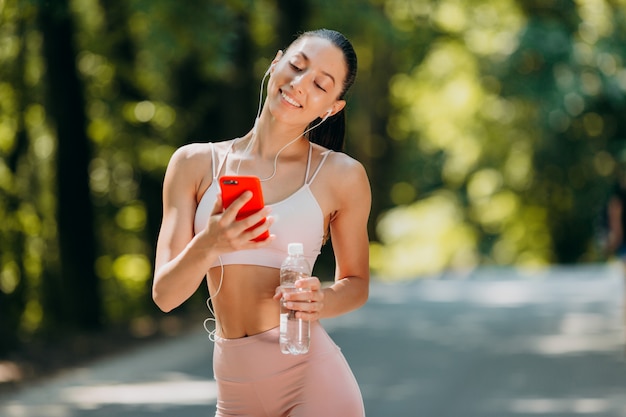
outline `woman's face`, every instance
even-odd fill
[[[329,109],[333,115],[345,106],[345,101],[337,99],[342,91],[347,70],[342,51],[329,41],[325,39],[316,37],[304,37],[290,46],[283,55],[280,51],[273,63],[272,73],[268,86],[268,102],[271,113],[276,118],[282,121],[295,124],[307,124],[319,117],[323,118]]]

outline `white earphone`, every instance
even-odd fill
[[[331,115],[332,111],[332,109],[329,109],[324,116],[322,120],[323,121],[324,121]]]

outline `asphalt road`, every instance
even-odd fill
[[[595,265],[572,268],[555,268],[528,276],[511,269],[482,269],[469,274],[392,284],[372,283],[370,301],[362,309],[339,318],[325,321],[324,325],[346,355],[360,384],[368,417],[565,417],[580,416],[609,417],[626,416],[626,372],[624,336],[624,287],[622,269],[616,265]],[[52,379],[0,398],[0,417],[146,417],[150,416],[201,417],[213,416],[215,408],[215,386],[212,380],[211,360],[212,346],[199,323],[197,332],[95,363],[88,368],[70,370]]]

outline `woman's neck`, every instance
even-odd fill
[[[281,156],[287,156],[301,151],[302,145],[307,141],[302,137],[305,127],[299,126],[287,125],[269,117],[262,116],[257,122],[255,127],[246,137],[249,147],[248,152],[262,159],[268,159],[273,160],[278,152],[281,152]]]

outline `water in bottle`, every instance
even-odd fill
[[[307,353],[309,348],[310,340],[310,322],[302,319],[296,318],[296,311],[288,309],[284,306],[284,301],[281,297],[280,306],[280,348],[282,353],[295,355]],[[295,286],[296,280],[310,276],[311,272],[311,268],[303,255],[303,245],[300,243],[290,243],[288,246],[288,255],[282,264],[280,272],[280,278],[281,288],[284,293],[298,291]]]

